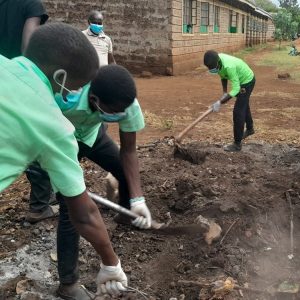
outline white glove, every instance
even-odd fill
[[[221,105],[221,103],[219,99],[218,101],[214,102],[216,103],[213,103],[211,107],[213,112],[219,112]]]
[[[127,288],[126,288],[128,284],[127,277],[123,270],[122,271],[120,260],[116,266],[105,266],[105,265],[101,263],[101,268],[97,276],[96,282],[97,284],[97,295],[103,295],[107,294],[114,295],[120,295],[122,292],[127,290]]]
[[[151,214],[145,202],[145,201],[144,197],[137,197],[135,198],[130,200],[131,206],[131,211],[141,216],[137,218],[133,221],[132,222],[133,225],[142,229],[147,229],[151,227],[151,220],[152,222]]]

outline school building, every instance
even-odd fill
[[[68,0],[45,0],[43,1],[52,20],[57,20],[70,23],[81,29],[87,29],[87,17],[90,11],[94,9],[105,11],[104,30],[113,40],[114,52],[117,63],[124,65],[134,72],[150,71],[153,73],[175,75],[194,69],[202,64],[203,55],[206,50],[211,49],[228,53],[243,48],[265,43],[270,35],[268,29],[272,23],[270,15],[247,0],[125,0],[96,0],[92,1]]]

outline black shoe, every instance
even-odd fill
[[[244,133],[242,139],[245,139],[249,136],[254,134],[255,132],[253,128],[249,130],[248,129],[244,131]]]
[[[80,286],[76,283],[74,284],[66,285],[60,284],[60,285],[57,291],[57,296],[58,296],[63,299],[70,300],[91,300],[95,298],[95,295],[87,290],[84,286]]]
[[[25,217],[25,220],[30,223],[32,224],[36,223],[45,219],[57,217],[59,214],[59,206],[57,205],[51,206],[49,205],[46,210],[45,210],[41,212],[28,212]]]
[[[226,145],[224,148],[224,151],[231,152],[237,152],[241,150],[242,148],[242,144],[240,143],[235,143],[234,141],[234,143]]]

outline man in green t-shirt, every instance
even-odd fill
[[[141,187],[136,149],[136,132],[144,128],[144,118],[136,96],[136,88],[133,78],[125,68],[117,65],[109,65],[100,68],[95,78],[91,83],[85,86],[76,94],[56,97],[55,99],[62,112],[74,126],[76,130],[75,134],[79,147],[78,158],[86,157],[115,176],[119,182],[119,190],[120,204],[141,216],[131,223],[140,228],[149,228],[151,224],[151,214],[144,199]],[[67,228],[68,224],[64,224],[64,229],[70,233],[58,245],[58,250],[63,258],[64,264],[59,267],[60,273],[76,278],[78,272],[76,263],[79,252],[79,233]],[[36,164],[27,170],[27,176],[31,184],[31,189],[36,191],[31,193],[31,197],[37,195],[37,199],[29,199],[35,203],[40,202],[47,208],[47,200],[50,194],[48,174]],[[102,122],[119,122],[120,150],[106,133],[106,125]],[[30,213],[31,221],[38,221],[42,213]],[[63,219],[67,209],[61,204],[60,219]],[[65,248],[66,238],[71,249],[77,249],[72,251]],[[57,193],[57,199],[62,203],[61,194]],[[46,202],[41,198],[46,195]],[[39,199],[39,190],[42,192]]]
[[[61,216],[58,227],[58,264],[60,284],[58,291],[59,296],[64,299],[78,299],[82,300],[91,299],[83,289],[77,284],[78,276],[65,268],[67,252],[77,251],[68,237],[71,231],[77,232],[90,242],[102,259],[102,265],[97,279],[99,289],[110,294],[116,294],[121,292],[127,284],[127,278],[121,267],[120,262],[112,247],[107,231],[97,207],[87,194],[82,171],[77,158],[78,145],[74,135],[74,127],[62,114],[55,100],[53,95],[62,96],[66,94],[66,90],[76,90],[90,81],[96,75],[98,63],[98,57],[93,47],[80,31],[68,25],[59,23],[53,23],[41,27],[34,32],[25,51],[25,57],[20,57],[10,60],[0,55],[0,109],[1,113],[0,132],[0,191],[2,191],[17,179],[32,161],[36,161],[48,172],[53,188],[62,195],[61,210]],[[62,85],[57,84],[53,77],[62,81]],[[77,258],[74,265],[77,266]]]
[[[143,229],[151,227],[151,214],[146,204],[141,187],[137,155],[136,150],[136,133],[145,127],[142,111],[136,97],[136,87],[133,79],[130,73],[123,67],[116,65],[109,65],[100,68],[94,80],[79,91],[76,96],[56,97],[56,102],[61,109],[64,115],[74,126],[76,130],[75,135],[77,139],[79,147],[79,151],[78,158],[86,157],[113,175],[119,182],[119,199],[120,205],[142,216],[132,222],[136,226]],[[37,164],[27,170],[27,176],[31,184],[31,197],[30,201],[35,204],[38,203],[39,207],[44,206],[45,212],[47,207],[47,202],[50,197],[49,180],[47,173],[40,169]],[[120,149],[106,133],[107,123],[119,123]],[[27,216],[27,220],[31,222],[39,221],[43,215],[43,211],[39,212],[30,212]],[[118,216],[117,221],[127,221]]]
[[[236,101],[234,106],[233,115],[234,142],[224,147],[224,150],[232,152],[240,151],[242,147],[242,140],[250,135],[254,134],[253,122],[250,109],[249,100],[255,84],[255,79],[253,71],[250,68],[244,61],[236,57],[221,53],[219,54],[213,50],[208,50],[204,56],[204,63],[211,74],[217,74],[220,76],[224,93],[222,97],[212,105],[213,112],[218,112],[221,105],[229,101],[232,97],[236,97]],[[228,79],[231,83],[231,89],[228,94],[227,90]],[[244,133],[245,122],[246,124],[246,129]]]

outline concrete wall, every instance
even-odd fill
[[[193,34],[182,34],[182,4],[183,0],[173,0],[171,22],[172,28],[172,32],[170,35],[172,51],[173,73],[175,75],[198,67],[202,64],[204,52],[210,49],[227,52],[233,52],[246,46],[247,22],[247,13],[222,2],[217,1],[205,0],[205,2],[210,2],[210,18],[213,20],[209,22],[208,33],[199,33],[201,6],[201,1],[197,1],[197,22],[193,27]],[[229,19],[229,10],[233,10],[239,14],[238,21],[238,26],[237,33],[228,33]],[[212,11],[214,5],[220,6],[220,29],[219,33],[213,33],[213,21],[214,17]],[[251,42],[255,44],[262,40],[263,34],[256,32],[251,39],[255,38],[255,42]],[[243,34],[242,32],[242,16],[245,15],[245,29]]]
[[[167,68],[171,66],[170,53],[170,42],[168,37],[169,25],[169,19],[171,7],[171,0],[103,0],[86,1],[80,0],[43,0],[51,19],[70,23],[84,30],[87,26],[87,16],[91,10],[96,9],[101,10],[105,10],[104,31],[112,38],[114,45],[114,53],[117,63],[127,66],[132,72],[139,72],[146,70],[156,73],[165,74]]]

